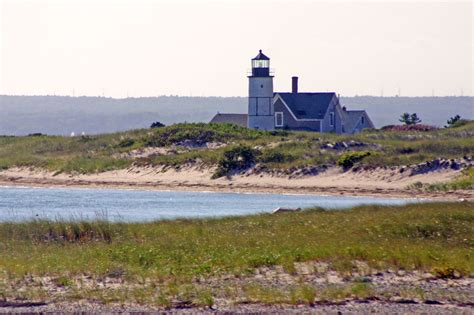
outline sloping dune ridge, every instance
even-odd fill
[[[369,170],[352,170],[344,172],[340,168],[334,167],[315,175],[291,176],[277,175],[269,173],[249,171],[231,176],[217,179],[210,179],[216,168],[197,166],[183,166],[178,168],[168,167],[138,167],[134,166],[126,169],[90,174],[78,174],[56,173],[40,169],[30,168],[13,168],[0,171],[0,185],[9,186],[52,186],[75,187],[123,188],[169,190],[210,191],[258,192],[345,195],[380,195],[398,197],[420,197],[446,199],[459,199],[474,200],[474,192],[465,190],[442,192],[431,192],[421,191],[410,187],[417,183],[432,184],[450,181],[460,175],[461,170],[445,169],[412,175],[408,172],[401,172],[399,167],[395,168],[376,168]]]

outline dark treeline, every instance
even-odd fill
[[[244,97],[189,97],[167,96],[118,99],[102,97],[35,96],[0,96],[0,134],[7,135],[24,135],[32,133],[37,133],[67,135],[73,132],[91,134],[104,133],[139,128],[149,127],[152,122],[159,121],[165,124],[170,124],[178,122],[207,122],[218,112],[246,113],[248,100]],[[341,97],[341,103],[351,109],[366,109],[377,127],[398,123],[399,116],[404,112],[416,112],[424,124],[440,126],[444,125],[447,119],[458,114],[463,118],[474,119],[474,97],[385,97],[359,96],[357,97]]]

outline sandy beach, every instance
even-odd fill
[[[404,197],[413,197],[450,200],[474,200],[474,192],[470,191],[427,192],[408,188],[415,183],[431,184],[450,181],[460,174],[460,170],[445,169],[424,174],[410,175],[396,168],[350,171],[343,172],[340,168],[331,168],[317,175],[300,176],[295,178],[267,173],[255,173],[249,172],[225,178],[211,179],[214,168],[189,166],[179,168],[151,167],[132,167],[127,169],[111,171],[93,174],[78,174],[54,173],[46,170],[27,168],[16,168],[0,171],[0,185],[7,186],[74,187],[173,190],[230,192],[250,192],[312,194],[365,196]]]

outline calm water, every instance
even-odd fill
[[[277,207],[297,207],[306,208],[316,206],[331,208],[349,207],[362,204],[381,204],[400,205],[417,200],[384,198],[301,195],[224,193],[131,190],[95,189],[53,188],[34,188],[0,187],[0,221],[16,221],[29,220],[33,218],[64,219],[79,218],[92,219],[106,215],[109,220],[132,221],[144,221],[160,219],[170,219],[180,217],[194,218],[199,217],[211,217],[241,215],[270,212]]]

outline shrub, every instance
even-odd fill
[[[412,125],[390,125],[382,127],[381,130],[386,131],[430,131],[440,129],[436,127],[428,125],[420,124],[415,124],[417,125],[410,124]]]
[[[370,152],[349,152],[344,154],[338,159],[337,164],[345,169],[348,169],[354,166],[354,164],[360,161],[371,154]]]
[[[118,146],[122,148],[128,147],[132,146],[135,142],[136,141],[130,138],[124,138],[126,139],[123,139],[119,142]]]
[[[222,159],[218,163],[218,168],[216,172],[212,177],[213,179],[221,177],[227,175],[232,171],[245,169],[251,166],[255,161],[256,150],[253,149],[247,146],[239,146],[232,148],[225,151]]]
[[[438,268],[434,268],[434,270],[433,271],[437,278],[446,279],[454,279],[459,278],[461,274],[456,270],[452,268],[448,267],[439,268],[438,266]]]
[[[276,136],[285,137],[289,135],[289,132],[286,130],[275,130],[273,131],[269,131],[268,133],[273,136]]]
[[[416,182],[415,182],[408,186],[409,189],[422,189],[424,185],[422,182],[418,181]]]
[[[162,123],[158,121],[154,122],[153,122],[150,127],[151,128],[159,128],[164,127],[166,126]]]
[[[472,121],[470,120],[464,119],[460,119],[456,121],[448,126],[450,128],[456,128],[464,126],[470,123]]]
[[[390,131],[397,125],[388,125],[381,127],[380,130],[383,131]]]
[[[416,153],[420,150],[417,148],[409,147],[409,146],[407,147],[401,147],[396,149],[397,152],[401,154],[409,154]]]

